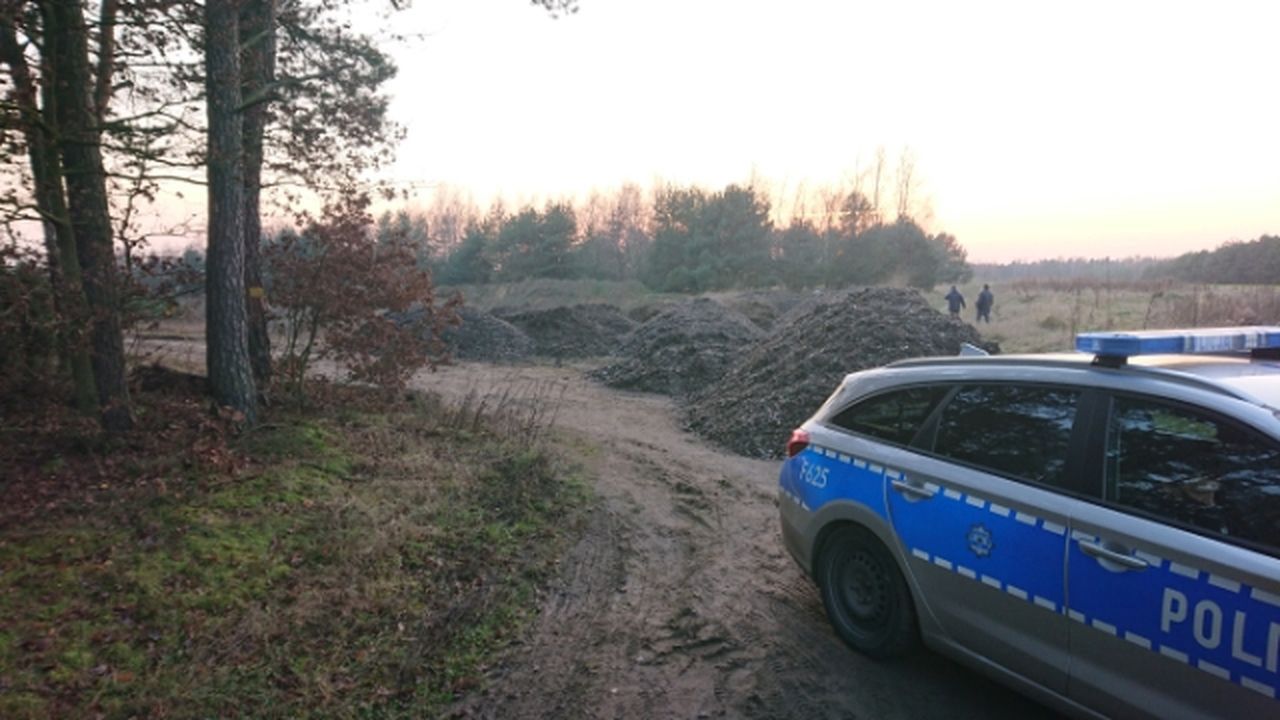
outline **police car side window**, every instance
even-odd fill
[[[1106,484],[1108,499],[1153,515],[1180,521],[1221,535],[1280,548],[1280,446],[1253,430],[1188,409],[1142,398],[1116,397],[1107,433]]]
[[[903,445],[909,444],[938,402],[946,393],[947,387],[934,386],[910,388],[874,396],[856,403],[841,411],[830,420],[830,424],[857,433]]]
[[[1057,486],[1064,486],[1069,444],[1080,392],[1067,389],[1009,385],[977,385],[962,387],[941,412],[934,452],[954,459],[1025,479]]]

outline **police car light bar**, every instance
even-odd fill
[[[1280,349],[1280,326],[1246,326],[1238,327],[1126,332],[1101,332],[1079,333],[1076,337],[1076,350],[1103,357],[1121,359],[1136,355],[1163,354],[1222,353]]]

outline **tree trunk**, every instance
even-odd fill
[[[269,383],[272,371],[270,343],[267,320],[265,291],[262,282],[260,247],[262,233],[260,209],[264,138],[270,89],[274,76],[276,48],[276,0],[245,0],[240,12],[240,36],[245,44],[242,71],[245,108],[243,116],[244,168],[244,231],[245,283],[247,288],[249,348],[254,378],[261,389]]]
[[[89,98],[93,87],[88,52],[88,30],[79,0],[46,0],[41,5],[44,20],[46,52],[53,79],[53,94],[59,146],[67,193],[68,214],[82,272],[83,287],[91,315],[91,360],[105,429],[114,433],[132,427],[118,295],[118,284],[100,140],[101,131]]]
[[[100,124],[103,120],[112,94],[112,81],[116,56],[115,30],[116,18],[119,6],[119,0],[102,0],[100,9],[98,35],[99,42],[97,74],[93,94],[95,115]]]
[[[207,0],[204,7],[206,88],[208,124],[208,237],[206,279],[206,331],[208,378],[215,401],[242,414],[246,423],[256,422],[257,397],[249,357],[245,279],[244,226],[244,166],[240,87],[241,77],[237,3],[232,0]]]
[[[82,328],[88,319],[80,266],[61,182],[61,164],[55,149],[56,140],[49,131],[56,121],[52,111],[53,95],[51,84],[43,84],[45,112],[43,117],[37,105],[35,84],[17,39],[13,14],[0,17],[0,61],[10,65],[15,101],[19,108],[34,180],[36,205],[42,219],[55,308],[64,324],[59,334],[60,352],[72,375],[75,407],[82,413],[89,414],[97,409],[98,401],[90,354],[83,343]]]

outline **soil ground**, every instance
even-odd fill
[[[556,401],[555,420],[594,471],[599,505],[582,539],[563,561],[560,577],[549,589],[529,634],[491,669],[484,689],[454,706],[451,716],[487,718],[1018,718],[1047,716],[1049,711],[980,676],[927,651],[894,663],[875,663],[845,648],[829,629],[817,591],[781,546],[774,499],[777,464],[721,452],[678,428],[673,403],[665,397],[610,389],[586,379],[582,367],[460,365],[417,377],[417,387],[455,398],[533,388]]]
[[[782,547],[775,502],[778,461],[751,459],[719,449],[680,428],[676,404],[666,396],[613,389],[587,378],[591,363],[503,365],[464,362],[416,375],[414,387],[460,401],[481,398],[537,404],[571,443],[593,477],[597,503],[582,537],[562,560],[559,576],[549,586],[529,631],[490,668],[481,689],[464,697],[446,715],[457,718],[867,718],[874,719],[1051,717],[1051,711],[980,675],[926,650],[896,662],[874,662],[848,649],[833,635],[816,589]],[[176,337],[143,342],[144,354],[195,370],[203,369],[203,343]]]

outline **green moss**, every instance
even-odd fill
[[[139,594],[131,598],[136,602],[148,596],[158,597],[166,593],[166,585],[172,580],[181,562],[176,561],[166,554],[158,553],[144,553],[135,558],[131,566],[126,572],[126,576],[136,587]]]
[[[0,717],[11,718],[15,720],[26,718],[49,718],[49,707],[44,696],[34,692],[22,690],[9,690],[0,694]]]
[[[56,683],[75,684],[84,672],[95,665],[95,655],[91,650],[77,643],[59,653],[53,667],[48,674],[50,679]]]
[[[148,664],[148,658],[144,649],[133,644],[122,641],[113,641],[100,650],[103,661],[116,670],[124,670],[136,675],[145,671]]]
[[[337,438],[332,432],[314,421],[292,418],[287,418],[278,424],[266,425],[248,434],[242,442],[242,446],[250,455],[266,460],[284,460],[321,464],[330,461],[340,460],[342,455]]]

